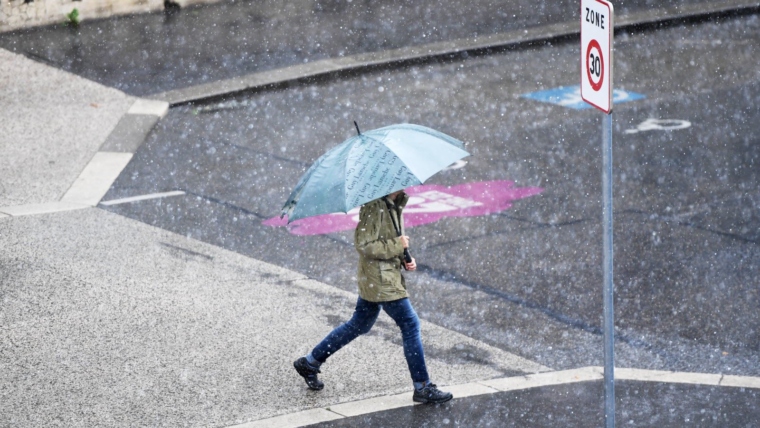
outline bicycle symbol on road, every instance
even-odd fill
[[[640,132],[655,130],[669,131],[672,130],[685,129],[691,127],[691,122],[686,120],[672,119],[657,119],[649,118],[635,127],[636,128],[629,129],[624,132],[627,134],[634,134]]]
[[[521,97],[579,110],[593,108],[589,104],[585,102],[581,96],[580,86],[565,86],[521,95]],[[613,89],[613,100],[614,104],[639,100],[646,97],[642,94],[621,89]]]

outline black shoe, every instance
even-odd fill
[[[415,390],[413,396],[413,401],[423,403],[428,403],[435,404],[447,402],[453,398],[452,393],[440,391],[435,384],[429,383],[423,388],[419,390]]]
[[[310,365],[305,357],[301,357],[294,362],[294,366],[299,375],[301,375],[305,380],[307,384],[310,389],[318,391],[324,389],[324,384],[317,378],[317,373],[321,373],[320,369],[315,368]]]

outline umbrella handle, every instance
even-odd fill
[[[410,263],[412,262],[412,258],[409,251],[408,252],[408,248],[404,248],[404,259],[406,263]]]

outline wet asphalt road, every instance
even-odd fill
[[[474,37],[572,20],[578,8],[577,0],[537,2],[530,0],[512,0],[506,3],[487,0],[382,0],[239,0],[222,2],[214,5],[189,7],[171,15],[161,12],[108,19],[85,21],[76,29],[58,25],[0,34],[1,47],[121,90],[129,94],[141,96],[311,61],[469,37]],[[670,0],[666,5],[654,0],[628,0],[614,2],[617,16],[659,7],[698,4],[705,0]]]
[[[602,382],[583,382],[585,383],[535,388],[521,391],[501,393],[451,401],[445,405],[429,406],[420,405],[347,418],[341,420],[308,425],[313,428],[364,427],[389,427],[400,426],[425,428],[452,427],[600,427],[605,425],[603,406],[599,399],[603,392]],[[760,410],[757,406],[758,394],[756,390],[735,388],[721,388],[691,385],[672,385],[641,382],[625,381],[616,383],[616,426],[655,427],[697,426],[702,427],[753,427],[754,422],[760,418]]]
[[[353,133],[353,119],[366,130],[397,122],[419,122],[465,140],[473,156],[464,168],[441,172],[427,183],[445,185],[500,180],[514,181],[517,187],[542,187],[540,194],[515,201],[512,208],[490,216],[451,218],[409,229],[421,271],[408,277],[415,307],[423,318],[556,369],[601,364],[601,114],[594,110],[575,110],[520,97],[529,92],[577,84],[578,45],[570,42],[530,49],[376,72],[236,97],[221,103],[173,108],[143,145],[104,200],[175,190],[187,191],[187,195],[103,208],[297,271],[347,290],[355,291],[355,261],[350,231],[314,236],[296,236],[260,223],[277,215],[292,186],[315,158]],[[618,366],[718,373],[758,375],[760,359],[758,275],[760,268],[760,171],[759,118],[760,76],[755,60],[760,42],[760,19],[755,15],[632,34],[618,33],[615,43],[615,87],[643,94],[645,99],[616,104],[614,117],[615,203],[616,362]],[[638,126],[650,119],[689,121],[685,129],[639,131]],[[481,358],[464,350],[450,350],[451,358]]]

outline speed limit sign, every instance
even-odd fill
[[[612,63],[613,11],[613,5],[605,0],[581,0],[581,96],[583,100],[608,114],[612,111]]]

